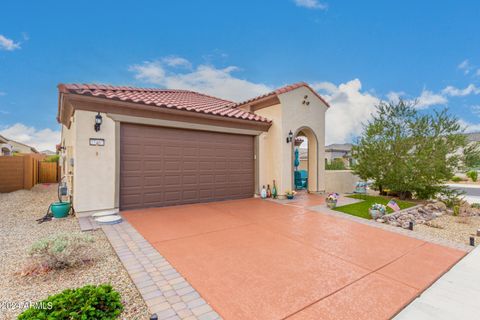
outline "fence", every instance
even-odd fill
[[[23,189],[31,189],[36,183],[53,183],[58,181],[58,164],[54,162],[52,163],[42,161],[45,157],[44,155],[36,154],[24,154],[17,156],[4,156],[0,157],[0,193],[13,191]]]
[[[59,181],[58,176],[59,172],[58,167],[58,163],[56,162],[46,162],[40,161],[38,164],[38,183],[54,183]]]

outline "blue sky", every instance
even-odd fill
[[[176,87],[196,90],[235,100],[248,98],[285,84],[301,81],[308,82],[331,102],[332,106],[327,115],[327,142],[349,141],[361,131],[361,121],[366,121],[379,99],[394,99],[401,96],[407,99],[418,99],[418,107],[426,112],[445,105],[473,131],[480,130],[480,1],[335,1],[331,0],[209,1],[24,1],[2,1],[0,13],[0,134],[43,148],[51,148],[58,137],[59,127],[55,119],[58,99],[56,85],[61,82],[100,83],[156,87]]]

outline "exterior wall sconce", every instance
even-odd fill
[[[100,131],[100,127],[102,123],[102,115],[101,117],[100,112],[98,112],[98,113],[95,117],[95,123],[94,128],[96,132]]]
[[[290,130],[286,139],[287,144],[288,143],[291,143],[293,140],[293,134],[291,130]]]

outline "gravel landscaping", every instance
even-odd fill
[[[10,193],[0,194],[0,319],[13,319],[23,310],[12,308],[6,308],[4,303],[12,303],[35,302],[68,288],[74,288],[89,284],[109,283],[121,294],[125,309],[121,317],[125,319],[149,319],[147,307],[129,276],[110,245],[102,230],[97,230],[90,233],[94,238],[99,257],[94,263],[71,269],[66,269],[39,275],[23,277],[17,274],[25,264],[27,257],[27,252],[32,243],[47,236],[62,232],[80,232],[77,219],[72,217],[38,224],[35,220],[41,217],[45,214],[49,204],[57,199],[57,185],[37,185],[31,191],[23,190]]]
[[[475,236],[475,245],[480,244],[480,237],[476,237],[476,232],[480,227],[480,216],[464,217],[458,217],[450,215],[444,215],[424,224],[415,225],[415,232],[429,235],[439,239],[444,239],[468,245],[470,236]]]

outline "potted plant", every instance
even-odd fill
[[[286,194],[286,198],[291,200],[292,198],[293,200],[295,193],[296,195],[296,192],[292,190],[288,190],[284,193]]]
[[[381,204],[376,203],[372,205],[369,210],[369,213],[373,220],[375,220],[385,215],[386,211],[386,206]]]
[[[326,203],[328,208],[332,208],[332,209],[336,207],[339,195],[338,193],[329,193],[327,197],[326,198]]]

